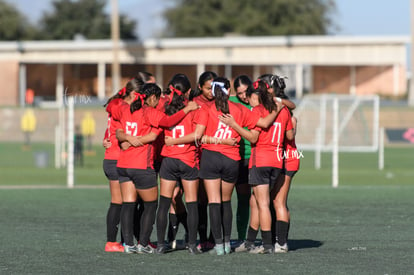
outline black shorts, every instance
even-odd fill
[[[297,170],[295,171],[286,171],[286,170],[284,167],[281,172],[283,175],[286,175],[291,177],[292,179],[297,172]]]
[[[253,166],[249,171],[249,184],[253,186],[268,184],[271,190],[274,186],[276,182],[277,178],[279,174],[282,169],[273,167],[259,167]]]
[[[248,184],[249,166],[249,159],[243,159],[239,161],[239,169],[237,183],[236,183],[237,185],[244,184]]]
[[[105,175],[106,176],[108,180],[115,181],[117,181],[119,178],[117,167],[117,160],[113,160],[105,159],[103,161],[103,168]]]
[[[207,150],[203,150],[200,162],[200,168],[199,177],[202,179],[221,179],[224,181],[231,183],[235,183],[237,182],[239,166],[238,161],[232,159],[218,152]]]
[[[179,182],[181,179],[190,181],[192,180],[196,180],[198,177],[198,171],[197,167],[193,167],[193,168],[189,166],[180,160],[178,159],[173,158],[165,157],[162,162],[160,170],[160,177],[164,179],[174,181],[174,180]]]
[[[154,169],[157,174],[160,172],[160,168],[162,163],[162,160],[154,160],[153,165]]]
[[[134,184],[136,189],[148,189],[157,186],[157,178],[155,170],[150,168],[146,169],[121,168],[118,167],[119,181],[121,183],[129,181],[132,181]]]

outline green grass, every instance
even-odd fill
[[[410,185],[414,176],[414,170],[411,166],[414,162],[414,147],[407,147],[403,148],[385,148],[385,168],[381,172],[378,168],[378,153],[339,153],[339,186],[358,185]],[[24,150],[21,144],[11,143],[0,143],[0,173],[2,177],[0,185],[49,185],[66,186],[66,169],[54,169],[54,148],[52,144],[33,144],[29,150]],[[294,184],[301,185],[319,185],[330,186],[332,181],[331,154],[327,153],[322,154],[322,166],[320,170],[314,170],[314,156],[313,152],[304,151],[301,161],[300,170],[294,180]],[[85,154],[84,167],[75,167],[75,185],[79,186],[86,185],[106,185],[107,181],[102,169],[102,162],[104,155],[104,150],[102,146],[96,146],[92,155]],[[36,168],[34,154],[38,152],[47,152],[49,156],[49,166],[45,168]]]
[[[66,168],[55,169],[54,147],[53,144],[35,143],[29,149],[25,148],[20,144],[10,143],[0,143],[0,150],[2,153],[0,157],[0,174],[3,176],[0,185],[47,185],[66,186]],[[100,185],[107,184],[107,180],[102,169],[102,163],[104,156],[104,150],[102,146],[94,146],[92,154],[84,153],[84,167],[75,167],[75,184],[80,185]],[[35,154],[39,152],[46,152],[48,155],[48,166],[44,168],[40,168],[36,167]]]
[[[411,272],[414,255],[412,227],[413,223],[412,201],[414,190],[413,186],[395,187],[367,188],[354,186],[335,189],[328,187],[306,186],[293,186],[289,202],[292,215],[291,229],[289,239],[290,253],[278,255],[255,255],[235,253],[222,257],[212,256],[207,253],[197,256],[191,256],[185,251],[175,251],[162,256],[154,255],[128,255],[120,253],[105,253],[103,249],[105,241],[105,217],[109,199],[108,191],[103,189],[67,189],[1,190],[0,223],[2,228],[0,252],[1,256],[0,274],[134,274],[138,273],[155,274],[212,274],[376,274],[407,274]],[[232,236],[236,236],[234,225]],[[156,239],[154,230],[152,240]]]
[[[103,251],[106,238],[105,217],[110,198],[108,188],[93,188],[93,185],[104,186],[108,184],[102,170],[103,149],[99,147],[94,148],[96,154],[85,156],[85,166],[75,169],[75,187],[90,186],[86,188],[36,188],[37,184],[66,187],[66,169],[54,169],[53,146],[46,144],[34,144],[30,151],[22,150],[21,144],[1,143],[0,168],[0,229],[0,274],[146,274],[295,274],[411,274],[414,259],[413,208],[414,189],[413,178],[414,148],[385,148],[385,170],[378,171],[378,154],[340,154],[340,170],[339,188],[331,188],[331,156],[327,154],[322,155],[322,168],[315,171],[312,152],[305,152],[301,164],[301,169],[295,178],[289,196],[289,205],[291,212],[291,228],[289,238],[290,253],[280,255],[255,255],[234,253],[223,257],[212,256],[207,253],[192,257],[185,251],[175,251],[162,256],[152,255],[128,255],[120,253],[107,253]],[[49,153],[49,168],[36,168],[33,153],[44,150]],[[237,236],[236,227],[233,220],[233,239]],[[150,240],[156,241],[155,229]],[[21,186],[21,189],[14,189],[9,186]],[[183,236],[182,227],[177,236]],[[233,210],[237,199],[233,197]]]

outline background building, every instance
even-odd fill
[[[288,76],[289,95],[300,98],[306,93],[375,94],[397,98],[405,96],[407,91],[406,78],[408,36],[363,37],[345,36],[303,36],[281,37],[242,37],[202,38],[148,39],[142,43],[123,41],[120,46],[119,57],[121,65],[121,85],[139,71],[149,71],[155,75],[159,84],[163,87],[174,73],[186,73],[194,85],[199,75],[206,70],[212,70],[229,78],[242,74],[250,75],[254,79],[263,73],[275,73]],[[25,93],[27,89],[33,89],[35,93],[35,105],[59,105],[68,94],[78,96],[78,100],[91,101],[102,101],[116,92],[112,87],[111,74],[111,67],[113,56],[112,42],[108,40],[75,40],[71,41],[44,41],[0,42],[0,105],[14,106],[25,105]]]

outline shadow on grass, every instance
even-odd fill
[[[315,240],[305,239],[296,240],[292,239],[294,240],[288,240],[289,251],[293,251],[301,249],[314,248],[315,248],[319,247],[323,245],[323,242]]]

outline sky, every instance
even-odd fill
[[[398,0],[394,1],[386,0],[336,0],[337,11],[333,18],[340,29],[332,34],[338,35],[373,35],[377,36],[398,35],[410,35],[410,0]],[[158,37],[165,23],[162,18],[162,12],[172,4],[173,0],[118,0],[120,13],[126,14],[130,18],[135,19],[138,23],[137,35],[142,39],[154,38]],[[35,22],[41,17],[43,13],[51,10],[51,6],[52,0],[5,0],[16,6],[23,14],[27,15],[30,21]],[[109,14],[111,0],[107,0],[108,4],[106,8]]]

